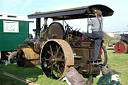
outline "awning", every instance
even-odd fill
[[[94,17],[93,11],[94,9],[98,9],[102,11],[102,15],[105,17],[106,16],[112,16],[114,12],[112,9],[104,5],[99,4],[97,5],[93,5],[80,7],[68,9],[60,10],[55,11],[45,12],[34,14],[27,15],[29,16],[27,17],[31,19],[32,18],[44,18],[42,17],[47,18],[51,18],[55,20],[60,20],[75,19],[86,18],[90,17]]]

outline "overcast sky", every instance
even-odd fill
[[[113,16],[107,17],[104,18],[104,28],[103,28],[105,32],[109,32],[124,31],[128,31],[128,0],[0,0],[0,13],[9,13],[13,14],[28,15],[38,11],[43,12],[57,10],[65,9],[70,8],[84,6],[98,4],[102,4],[107,6],[114,10],[114,12]],[[68,24],[74,27],[74,29],[77,28],[81,28],[81,31],[86,31],[86,29],[87,27],[85,22],[87,22],[86,19],[82,20],[68,21],[66,22],[70,23]],[[34,29],[35,28],[30,28],[30,30]],[[29,26],[32,27],[34,26]]]

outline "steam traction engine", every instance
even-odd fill
[[[63,78],[65,74],[69,67],[74,66],[78,71],[80,73],[91,75],[95,75],[99,74],[100,70],[100,67],[92,64],[94,60],[93,61],[94,53],[94,40],[88,40],[84,39],[84,37],[83,33],[79,32],[79,30],[73,30],[73,28],[67,24],[65,20],[73,19],[88,18],[94,17],[93,10],[95,9],[99,9],[103,12],[103,16],[110,16],[113,14],[113,10],[112,10],[106,6],[102,5],[90,5],[92,6],[81,7],[70,9],[55,11],[40,13],[28,15],[29,18],[36,18],[36,29],[33,31],[36,31],[36,35],[35,39],[32,39],[30,36],[25,42],[28,44],[26,45],[19,45],[18,49],[17,62],[18,65],[24,67],[34,65],[36,65],[40,63],[43,71],[44,73],[47,77],[51,77],[59,80]],[[101,65],[106,65],[107,61],[107,53],[103,45],[101,45],[101,50],[100,53],[97,63],[98,63]],[[44,22],[43,29],[40,29],[41,18],[44,18]],[[48,27],[47,23],[48,17],[54,20]],[[63,25],[56,21],[63,20]]]
[[[122,33],[121,38],[119,42],[118,41],[114,48],[115,52],[118,53],[128,53],[128,34],[123,34]]]

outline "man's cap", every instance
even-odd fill
[[[95,13],[98,15],[102,15],[102,11],[98,10],[95,10]]]

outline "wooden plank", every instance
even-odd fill
[[[16,79],[23,82],[28,84],[29,85],[40,85],[38,84],[37,84],[28,80],[25,79],[12,74],[5,72],[3,72],[3,75]]]

